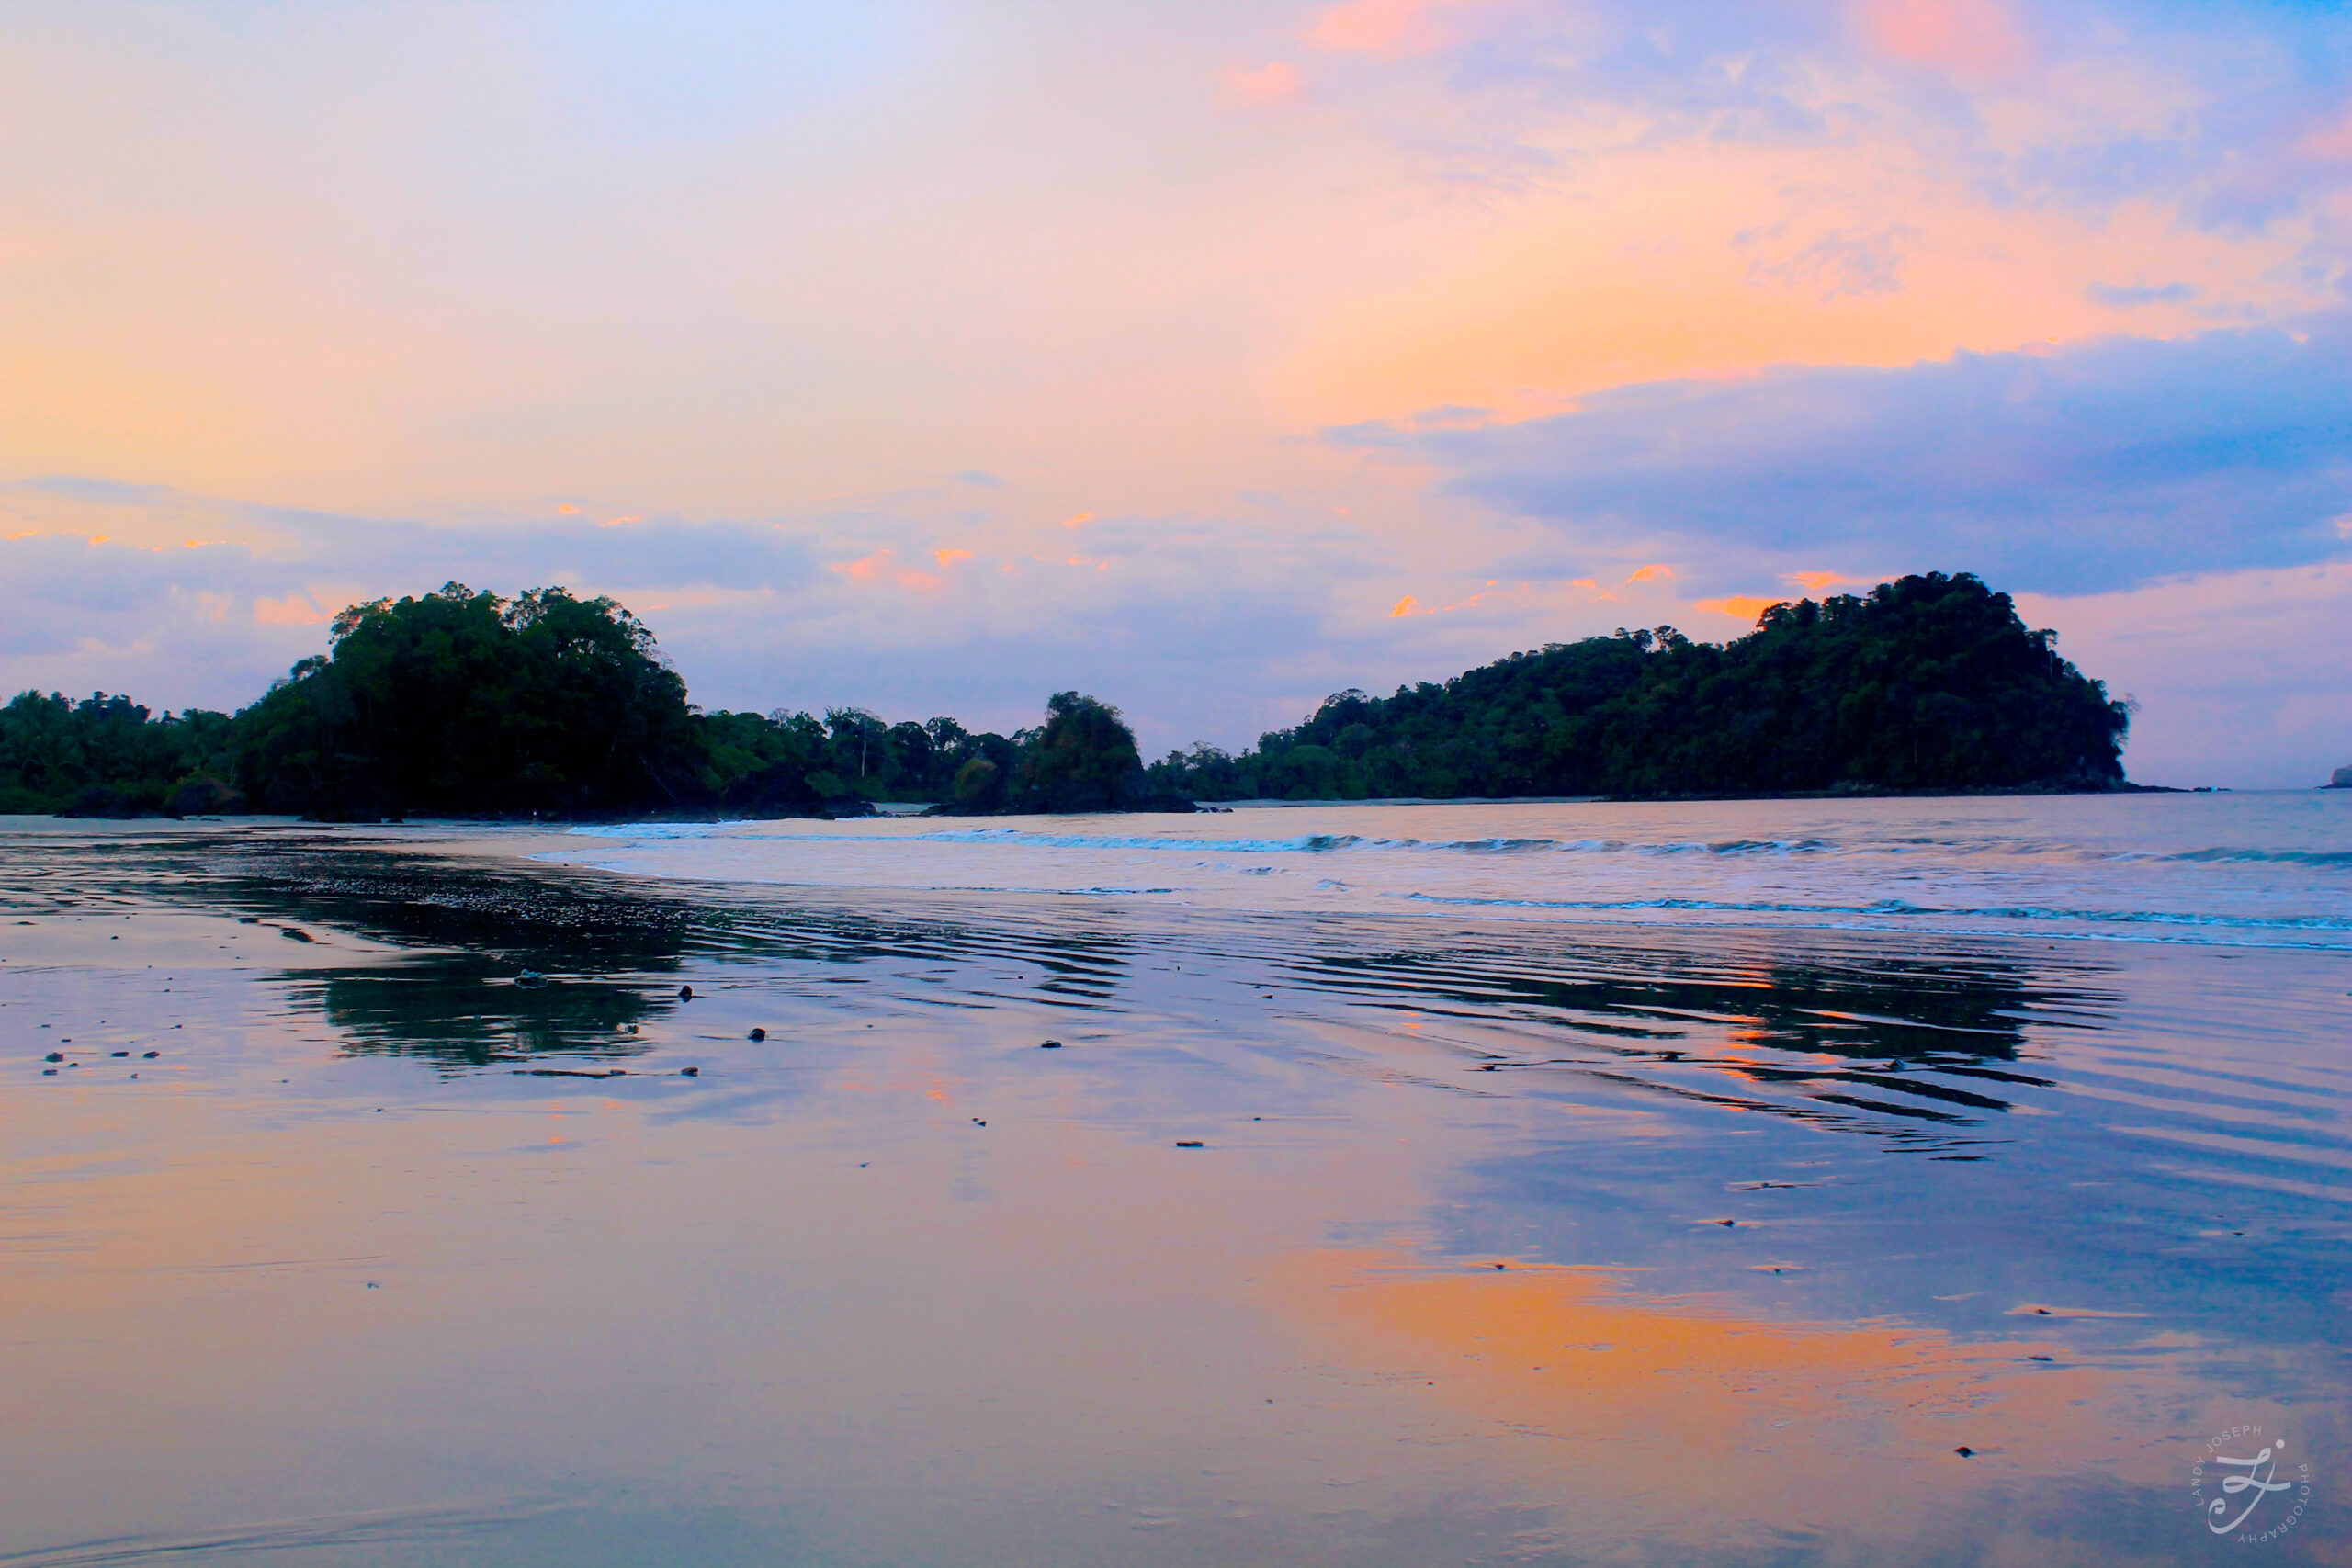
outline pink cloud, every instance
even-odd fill
[[[1287,101],[1296,96],[1303,84],[1296,71],[1285,62],[1273,61],[1258,67],[1231,66],[1220,73],[1219,81],[1229,101],[1252,106],[1268,106]]]
[[[1327,50],[1394,54],[1426,52],[1452,41],[1452,32],[1440,22],[1439,13],[1463,9],[1479,0],[1348,0],[1324,9],[1305,36],[1307,42]]]
[[[895,551],[887,547],[854,561],[829,563],[829,570],[856,581],[872,581],[888,569]]]
[[[256,599],[254,605],[254,618],[259,624],[274,626],[308,626],[326,620],[326,614],[299,592],[281,600]]]
[[[2296,151],[2306,157],[2327,162],[2352,162],[2352,112],[2347,112],[2334,122],[2312,132],[2296,144]]]
[[[1883,56],[1910,64],[1939,68],[1973,76],[1999,76],[2012,73],[2029,62],[2032,50],[2007,7],[1996,0],[1856,0],[1854,20],[1863,39]]]
[[[974,553],[967,549],[950,548],[934,551],[935,558],[943,569],[974,558]]]

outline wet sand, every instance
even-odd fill
[[[63,825],[11,835],[0,871],[0,1562],[582,1563],[2175,1563],[2245,1550],[2278,1563],[2352,1562],[2346,1322],[2352,1134],[2345,1115],[2352,962],[2341,952],[1231,913],[1055,897],[681,885],[535,863],[556,840],[524,832]],[[2251,1425],[2313,1478],[2254,1517],[2291,1529],[2255,1548],[2211,1531],[2192,1479],[2214,1433]]]

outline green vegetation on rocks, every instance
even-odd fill
[[[1147,767],[1118,709],[1072,690],[1053,694],[1038,728],[974,734],[951,717],[890,724],[868,711],[699,713],[645,626],[614,601],[538,588],[510,600],[453,583],[432,594],[355,605],[334,618],[328,652],[307,660],[243,713],[153,714],[124,697],[22,694],[0,710],[0,810],[120,816],[256,810],[328,818],[856,815],[881,802],[926,803],[944,814],[1190,809],[1193,799],[1557,795],[1657,795],[2120,787],[2127,709],[2055,653],[2053,633],[2027,630],[2008,599],[1967,575],[1931,574],[1882,585],[1869,594],[1773,605],[1750,635],[1723,646],[1693,642],[1668,626],[1552,646],[1381,699],[1350,690],[1237,757],[1203,746]]]
[[[1749,635],[1722,646],[1693,641],[1669,627],[1599,637],[1515,655],[1443,682],[1400,688],[1387,699],[1340,692],[1296,728],[1270,733],[1238,757],[1200,746],[1153,764],[1159,784],[1200,799],[1599,795],[1640,797],[1859,792],[2101,789],[2120,786],[2128,708],[2056,653],[2054,632],[2028,630],[2008,599],[1971,576],[1933,573],[1883,584],[1868,593],[1772,605]]]

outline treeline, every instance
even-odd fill
[[[1200,799],[1577,795],[1644,797],[1827,792],[2109,788],[2120,784],[2128,709],[2056,653],[2054,632],[2028,630],[2008,598],[1967,574],[1928,573],[1881,585],[1868,593],[1772,605],[1751,634],[1722,646],[1690,640],[1669,626],[1600,637],[1518,654],[1442,682],[1400,688],[1386,699],[1351,690],[1331,696],[1299,727],[1269,733],[1238,757],[1200,745],[1151,766],[1159,786]]]
[[[1694,642],[1668,626],[1554,645],[1381,699],[1351,690],[1237,756],[1203,745],[1145,767],[1118,710],[1071,691],[1055,694],[1036,728],[974,734],[951,718],[888,724],[868,711],[699,713],[645,626],[615,602],[539,588],[510,601],[454,583],[418,598],[357,604],[334,620],[329,653],[307,660],[242,713],[152,714],[123,697],[23,694],[0,710],[0,810],[107,815],[252,810],[317,818],[845,815],[894,800],[964,813],[1188,808],[1194,800],[1600,795],[1637,797],[1860,791],[2094,789],[2120,786],[2128,712],[1973,575],[1906,577],[1869,592],[1771,606],[1750,635],[1723,645]]]
[[[176,812],[197,811],[221,798],[207,783],[227,777],[232,767],[234,721],[227,715],[198,710],[156,716],[127,697],[95,694],[80,701],[28,691],[0,708],[0,814],[51,813],[96,792],[162,810],[170,802]]]
[[[951,717],[890,725],[865,711],[698,713],[646,626],[617,603],[539,588],[510,601],[454,583],[425,596],[351,606],[333,621],[329,653],[303,660],[255,704],[233,716],[198,711],[157,717],[123,697],[22,694],[0,712],[0,810],[116,816],[254,810],[339,821],[418,816],[588,818],[641,814],[855,815],[879,801],[931,802],[950,812],[1190,808],[1155,790],[1118,710],[1071,691],[1050,698],[1042,725],[1011,735],[969,732]]]

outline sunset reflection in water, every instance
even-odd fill
[[[1041,904],[839,902],[699,890],[691,902],[460,851],[382,850],[325,873],[306,848],[163,844],[11,893],[26,919],[4,977],[8,1038],[70,1037],[77,1066],[43,1077],[28,1052],[0,1088],[9,1167],[0,1246],[0,1547],[35,1563],[108,1562],[223,1539],[276,1561],[714,1562],[2185,1562],[2208,1547],[2186,1481],[2211,1432],[2251,1422],[2321,1454],[2341,1451],[2344,1117],[2329,1034],[2334,974],[2296,954],[2062,953],[1986,942],[1932,953],[1837,938],[1738,940],[1118,916]],[[2337,1561],[2346,1522],[2320,1507],[2277,1561]]]

